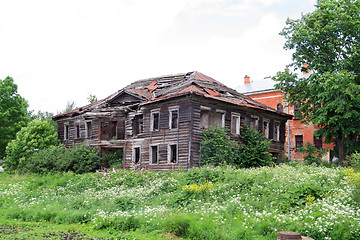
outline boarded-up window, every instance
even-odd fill
[[[200,128],[203,129],[207,129],[211,126],[225,127],[225,112],[219,110],[219,111],[214,112],[206,109],[202,109],[201,111],[200,122]]]
[[[303,135],[295,135],[295,146],[296,150],[300,150],[300,149],[303,145]]]
[[[141,157],[140,152],[140,147],[134,147],[133,150],[133,160],[135,164],[136,162],[136,164],[140,162]]]
[[[69,125],[64,125],[64,140],[68,140],[70,136]]]
[[[91,138],[92,136],[92,123],[93,122],[90,121],[86,122],[86,133],[87,135],[86,136],[87,138]]]
[[[142,114],[140,115],[136,115],[134,118],[133,123],[134,135],[137,135],[143,132],[143,116]]]
[[[231,120],[231,133],[234,134],[238,134],[236,135],[240,134],[240,115],[236,114],[233,114]]]
[[[151,112],[151,131],[155,131],[159,130],[159,125],[160,115],[159,111],[155,111]]]
[[[266,138],[269,138],[269,122],[268,120],[264,120],[263,123],[263,133]]]
[[[201,110],[200,121],[200,128],[203,129],[208,129],[209,127],[209,112],[211,111],[207,110]]]
[[[259,130],[259,118],[257,117],[251,117],[250,122],[250,127],[253,129],[257,131]]]
[[[169,127],[170,129],[174,129],[178,128],[178,114],[179,116],[178,112],[179,112],[177,108],[175,109],[170,109],[169,112]]]
[[[157,164],[158,162],[158,146],[151,146],[150,149],[150,158],[151,164]]]
[[[177,145],[175,144],[171,144],[173,145],[168,145],[168,163],[177,163],[177,159],[178,155],[177,150]]]

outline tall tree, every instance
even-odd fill
[[[11,77],[7,77],[3,80],[0,79],[0,160],[5,154],[5,149],[8,143],[15,138],[17,132],[28,123],[30,119],[28,113],[27,109],[28,105],[27,101],[23,98],[17,93],[17,86]]]
[[[290,106],[300,103],[301,118],[305,122],[312,122],[322,128],[315,133],[325,137],[327,142],[334,142],[338,148],[340,165],[351,148],[360,134],[360,76],[360,0],[318,0],[315,11],[311,13],[304,15],[298,20],[287,19],[286,26],[280,34],[286,37],[285,50],[295,50],[292,56],[293,62],[288,66],[294,68],[294,70],[311,71],[306,77],[299,77],[295,74],[286,72],[278,73],[274,80],[278,81],[277,88],[285,91],[285,97]]]

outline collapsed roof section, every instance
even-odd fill
[[[76,109],[54,116],[53,119],[56,120],[65,117],[69,117],[84,113],[99,108],[104,108],[115,105],[127,108],[134,105],[139,106],[149,104],[166,100],[172,98],[192,94],[215,100],[232,104],[243,107],[274,112],[285,116],[290,117],[288,114],[279,112],[244,95],[205,75],[196,71],[186,73],[173,75],[169,75],[153,78],[138,80],[106,98]],[[119,98],[123,96],[127,94],[127,98]],[[120,103],[119,99],[123,99]]]

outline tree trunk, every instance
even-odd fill
[[[342,136],[337,139],[337,143],[339,151],[339,162],[338,162],[340,166],[343,166],[343,162],[345,161],[345,152],[344,143],[345,137],[344,135],[340,135]]]

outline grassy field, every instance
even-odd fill
[[[275,239],[279,231],[295,231],[317,240],[324,239],[360,239],[360,204],[353,200],[354,183],[360,181],[359,174],[350,169],[317,167],[296,165],[292,166],[280,166],[246,169],[235,169],[228,167],[205,167],[184,172],[180,171],[151,173],[145,172],[124,171],[104,174],[97,173],[78,175],[71,173],[44,175],[10,175],[0,172],[0,239],[217,239]]]

